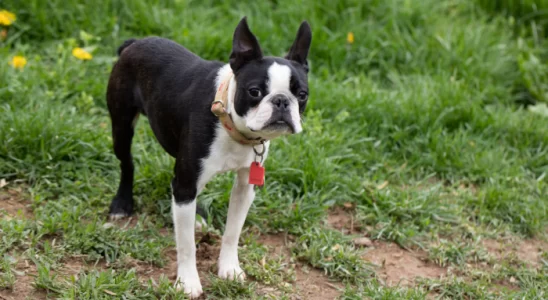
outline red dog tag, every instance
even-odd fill
[[[261,166],[262,165],[258,162],[252,162],[250,167],[249,180],[249,184],[257,185],[258,186],[262,186],[264,185],[265,173],[265,168]]]

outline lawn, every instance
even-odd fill
[[[174,162],[155,140],[145,118],[140,119],[134,142],[136,215],[111,223],[106,216],[119,179],[118,162],[114,156],[105,95],[109,73],[116,59],[116,48],[126,39],[155,35],[171,38],[205,58],[228,61],[233,30],[241,17],[246,16],[266,55],[284,55],[301,21],[307,19],[314,30],[310,57],[310,95],[302,134],[272,141],[264,189],[258,190],[240,241],[240,261],[249,278],[245,283],[223,281],[216,276],[216,263],[234,174],[218,176],[198,199],[209,212],[208,227],[197,234],[198,264],[206,299],[548,299],[548,1],[412,0],[271,0],[267,1],[115,0],[3,0],[0,15],[0,85],[0,299],[184,299],[172,286],[176,271],[169,185]]]

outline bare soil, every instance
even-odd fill
[[[446,275],[447,270],[427,261],[427,254],[423,251],[410,251],[403,249],[393,242],[374,241],[371,247],[365,247],[362,257],[365,261],[372,263],[377,266],[377,276],[384,281],[387,286],[393,286],[397,285],[408,286],[412,285],[417,278],[426,278],[439,279]],[[354,218],[350,208],[334,207],[329,212],[327,218],[327,223],[333,228],[339,230],[345,234],[355,234],[363,236],[368,234],[359,232],[360,226],[356,226]]]
[[[422,251],[410,251],[400,248],[397,244],[385,242],[375,241],[372,248],[368,248],[362,258],[378,266],[377,275],[389,286],[397,286],[395,285],[412,286],[416,279],[420,278],[441,279],[447,274],[447,270],[432,263],[427,260],[427,254]]]
[[[6,186],[6,187],[0,189],[0,217],[4,216],[8,218],[32,218],[32,211],[30,205],[30,201],[27,201],[28,197],[25,197],[22,186],[10,187]]]
[[[0,300],[14,300],[35,299],[39,299],[39,300],[47,298],[47,292],[34,288],[33,285],[37,272],[36,266],[28,260],[24,259],[19,259],[15,266],[15,270],[16,278],[14,285],[10,290],[6,289],[4,290],[0,289]]]
[[[291,297],[294,299],[336,299],[341,293],[342,286],[338,283],[329,280],[329,279],[323,272],[319,270],[298,262],[295,264],[296,280],[293,285],[296,290],[296,294]],[[269,252],[273,255],[280,256],[284,256],[288,261],[291,256],[290,246],[289,244],[292,237],[287,235],[284,233],[277,233],[279,234],[261,235],[259,238],[259,242],[269,248]]]
[[[483,240],[482,243],[489,254],[497,260],[507,259],[520,261],[533,268],[539,268],[541,265],[541,256],[543,252],[548,249],[548,242],[538,239],[527,239],[523,240],[515,237],[508,237],[510,238],[500,240],[488,239]]]
[[[344,234],[360,234],[361,227],[355,220],[351,208],[335,207],[329,211],[327,218],[327,222],[329,226],[340,231]]]

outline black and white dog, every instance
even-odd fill
[[[196,250],[194,234],[197,206],[195,200],[210,179],[216,174],[235,170],[237,176],[231,193],[226,228],[223,236],[217,274],[222,278],[243,280],[245,275],[240,267],[237,250],[239,238],[247,213],[255,195],[253,183],[260,185],[264,175],[258,162],[266,158],[270,140],[285,134],[295,134],[302,131],[301,117],[308,100],[307,58],[311,42],[311,29],[307,22],[302,23],[292,46],[285,58],[264,56],[257,40],[243,18],[235,29],[229,64],[204,60],[173,41],[155,37],[127,41],[117,50],[120,56],[111,73],[107,93],[107,99],[112,125],[114,151],[121,164],[121,182],[110,207],[111,218],[129,216],[133,211],[133,177],[134,169],[131,153],[131,144],[137,119],[140,114],[147,116],[154,134],[165,151],[175,158],[175,175],[172,181],[172,209],[176,240],[178,270],[176,285],[192,298],[202,295],[202,288],[196,266]]]

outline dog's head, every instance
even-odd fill
[[[307,21],[301,24],[293,44],[285,57],[265,57],[256,38],[250,30],[244,17],[235,29],[232,52],[230,58],[230,67],[234,73],[235,87],[233,91],[233,100],[231,104],[232,117],[236,126],[241,132],[250,137],[260,137],[266,139],[271,139],[284,134],[294,134],[302,131],[301,118],[308,100],[308,81],[307,77],[308,69],[307,57],[311,43],[311,30]]]

